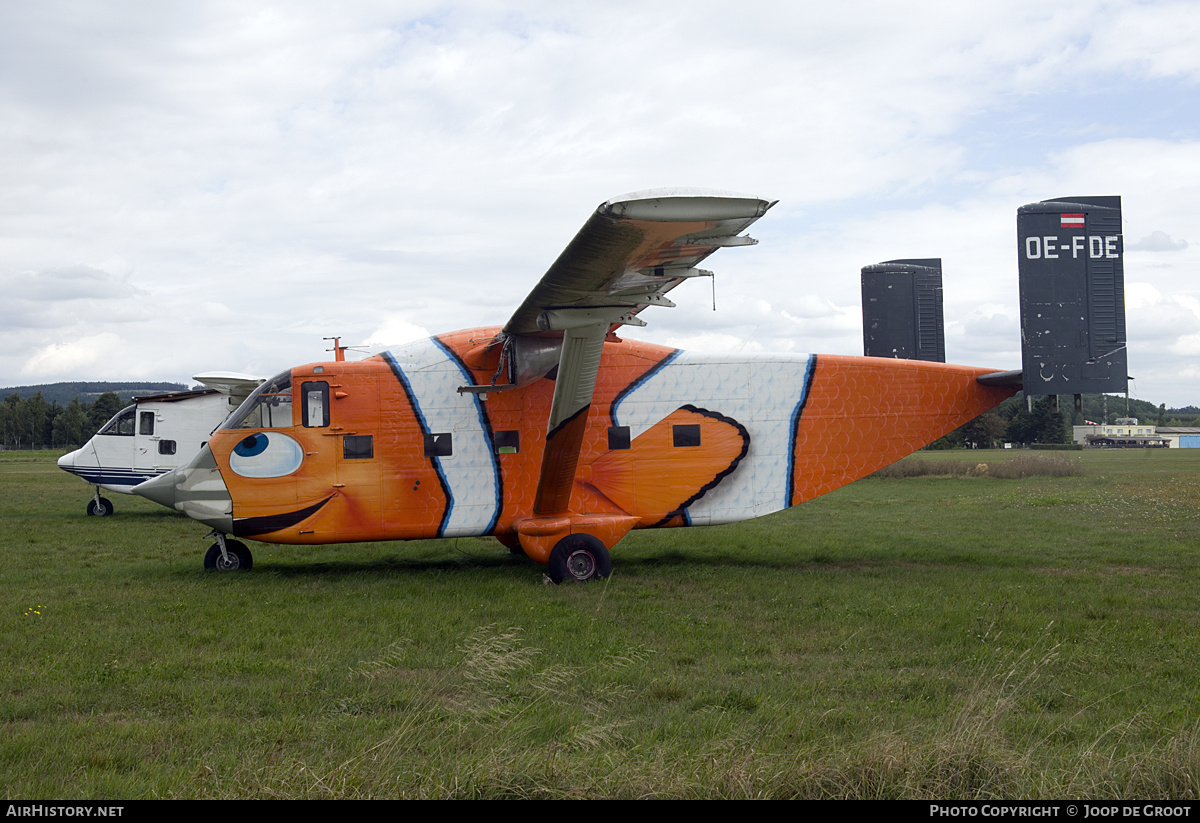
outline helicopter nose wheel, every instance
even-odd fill
[[[93,500],[88,503],[86,511],[88,516],[106,517],[112,515],[114,512],[113,504],[106,498],[97,495]]]

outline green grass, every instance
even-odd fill
[[[1200,793],[1200,575],[1200,451],[1070,453],[1080,475],[1006,480],[982,476],[869,479],[784,513],[734,526],[634,533],[614,550],[614,575],[606,584],[543,586],[540,569],[488,539],[301,547],[254,545],[255,571],[226,575],[202,572],[205,527],[139,499],[114,495],[115,517],[85,518],[88,487],[54,467],[54,454],[0,453],[0,585],[4,594],[0,617],[0,785],[8,798],[369,797],[1197,797]],[[922,454],[912,458],[995,463],[1015,456],[999,451]]]

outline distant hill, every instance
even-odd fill
[[[78,397],[82,403],[91,403],[99,396],[109,391],[115,391],[123,401],[128,401],[133,397],[167,392],[188,390],[188,386],[180,383],[160,382],[113,382],[96,381],[92,382],[68,382],[12,387],[0,389],[0,399],[16,394],[25,400],[40,392],[47,402],[65,406]]]

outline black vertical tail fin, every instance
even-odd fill
[[[1058,198],[1023,206],[1017,211],[1023,383],[1026,396],[1126,392],[1128,376],[1124,304],[1123,251],[1120,196]]]
[[[861,271],[864,356],[945,362],[941,258],[890,261],[863,267]]]

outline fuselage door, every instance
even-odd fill
[[[305,426],[327,427],[322,449],[332,453],[328,459],[336,468],[336,489],[339,496],[339,528],[360,539],[377,539],[381,537],[382,512],[381,467],[384,462],[379,434],[381,418],[377,379],[373,374],[348,371],[338,377],[330,376],[328,381],[304,381],[301,385],[301,401]]]

